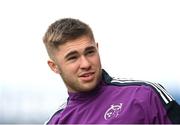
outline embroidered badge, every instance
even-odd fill
[[[107,120],[114,118],[117,118],[120,112],[122,107],[122,103],[118,104],[113,104],[109,107],[111,108],[108,108],[104,115],[104,119]]]

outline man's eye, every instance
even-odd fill
[[[73,57],[69,57],[68,60],[73,60],[77,59],[77,56],[71,56]]]
[[[95,51],[93,50],[89,51],[85,54],[87,55],[91,55],[95,53]]]

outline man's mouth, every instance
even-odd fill
[[[88,73],[83,73],[79,76],[81,80],[86,82],[91,81],[95,78],[94,77],[95,72],[86,72]]]

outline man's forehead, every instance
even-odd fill
[[[78,46],[72,46],[68,48],[67,47],[64,51],[65,54],[69,53],[73,51],[74,52],[83,52],[87,50],[88,49],[97,47],[95,45],[95,43],[90,43],[92,44],[84,44],[80,46],[76,47]]]
[[[65,44],[59,47],[59,51],[66,53],[70,52],[71,51],[83,51],[87,48],[92,47],[94,46],[95,48],[96,44],[94,41],[90,40],[80,40],[82,41],[78,41],[68,42]]]

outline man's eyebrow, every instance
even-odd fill
[[[74,50],[75,51],[72,51],[68,53],[65,55],[65,59],[67,59],[71,56],[77,54],[78,54],[78,52]],[[91,50],[93,50],[97,47],[93,46],[88,46],[90,47],[85,48],[85,52]]]
[[[85,50],[85,51],[92,50],[93,50],[97,47],[93,46],[89,46],[91,47],[87,47]]]
[[[66,59],[71,56],[77,54],[77,51],[72,51],[68,53],[65,55],[65,57]]]

